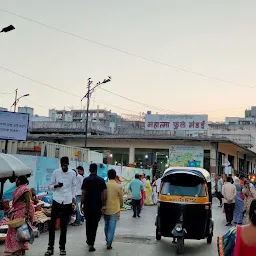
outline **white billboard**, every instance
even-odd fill
[[[21,113],[17,113],[5,111],[0,111],[0,139],[9,140],[14,140],[23,141],[27,140],[28,127],[29,123],[29,114]]]
[[[145,130],[154,131],[204,131],[208,130],[208,116],[206,115],[157,115],[147,114],[145,117]]]

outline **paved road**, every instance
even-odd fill
[[[101,221],[98,231],[96,245],[96,252],[92,253],[88,253],[88,249],[85,243],[85,226],[75,227],[70,227],[68,231],[67,254],[73,256],[93,255],[124,256],[132,255],[140,256],[144,255],[151,256],[160,255],[165,256],[176,255],[176,247],[171,243],[171,239],[163,238],[160,242],[156,242],[155,237],[155,232],[154,221],[156,213],[156,207],[145,207],[142,212],[141,219],[133,219],[131,211],[122,212],[121,219],[118,224],[116,232],[116,239],[113,245],[114,249],[111,251],[106,251],[105,246],[105,241],[103,231],[103,221]],[[212,245],[208,245],[205,240],[198,241],[186,240],[185,243],[185,251],[184,255],[209,256],[217,256],[216,236],[226,231],[224,216],[221,212],[221,209],[216,206],[213,206],[213,213],[215,224],[215,232]],[[45,251],[47,248],[48,234],[42,234],[35,241],[27,255],[32,256],[43,256]],[[55,255],[59,255],[58,244],[56,243]],[[4,247],[0,245],[0,255],[3,254]],[[57,232],[56,237],[59,238],[59,232]]]

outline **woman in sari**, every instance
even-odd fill
[[[237,225],[236,227],[232,227],[225,235],[221,236],[218,237],[218,250],[219,256],[246,256],[255,255],[256,249],[256,243],[255,239],[256,235],[256,200],[254,199],[251,203],[249,211],[249,219],[250,221],[248,225],[242,226]]]
[[[153,205],[152,198],[152,187],[150,181],[150,176],[147,176],[146,179],[146,186],[145,184],[146,192],[146,199],[144,203],[147,206],[151,206]]]
[[[234,219],[234,223],[240,225],[242,225],[243,221],[244,203],[244,196],[242,192],[242,188],[244,188],[240,185],[240,181],[237,177],[234,181],[234,185],[236,186],[237,195],[236,193],[235,202]]]
[[[245,196],[244,203],[244,208],[246,215],[245,220],[245,224],[248,224],[249,222],[249,211],[251,203],[252,202],[255,197],[256,199],[256,194],[255,189],[251,188],[250,187],[250,183],[249,181],[245,181],[244,183],[244,187],[243,192]]]
[[[30,189],[28,186],[29,183],[27,178],[24,176],[19,176],[16,181],[16,185],[17,187],[13,193],[12,198],[12,207],[9,212],[10,217],[10,221],[18,218],[25,218],[28,222],[33,223],[34,215],[34,207],[32,202],[31,201],[30,193]],[[21,255],[25,255],[25,250],[29,250],[27,242],[20,242],[16,240],[16,228],[11,228],[9,227],[8,229],[6,241],[5,246],[5,254],[10,255],[15,255],[17,256]]]

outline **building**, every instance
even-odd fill
[[[34,115],[34,109],[30,107],[25,107],[27,106],[23,107],[18,107],[18,112],[21,113],[25,113],[29,114],[30,117],[33,117]]]
[[[8,111],[8,109],[6,108],[0,107],[0,111]]]
[[[186,162],[186,154],[189,155],[192,151],[196,151],[196,156],[200,151],[201,161],[201,166],[214,174],[223,172],[226,159],[228,160],[235,171],[236,174],[243,174],[254,173],[256,166],[256,153],[247,148],[225,138],[217,138],[207,137],[203,138],[197,137],[173,137],[158,135],[151,136],[143,135],[103,135],[99,136],[89,136],[87,145],[91,149],[98,152],[110,152],[109,155],[112,164],[130,165],[140,167],[151,166],[156,161],[160,169],[163,170],[169,166],[172,155],[171,153],[175,147],[182,147],[186,152],[184,161]],[[75,135],[39,134],[31,134],[28,139],[37,141],[41,139],[41,140],[53,142],[58,139],[60,143],[71,146],[80,147],[84,147],[84,135]]]

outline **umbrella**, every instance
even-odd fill
[[[14,177],[12,176],[20,177],[18,176],[28,175],[32,173],[32,169],[30,168],[21,161],[15,157],[11,155],[7,154],[0,153],[0,179]]]

